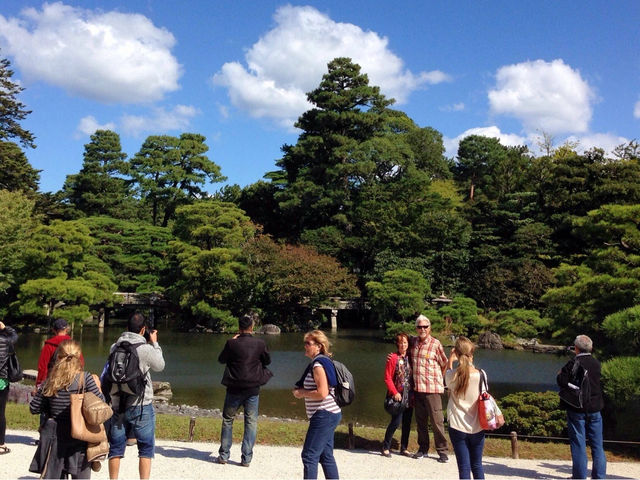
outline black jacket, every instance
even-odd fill
[[[7,361],[10,353],[14,351],[13,347],[18,340],[18,336],[15,330],[11,327],[5,325],[4,329],[0,331],[0,378],[8,378],[7,365]]]
[[[219,356],[218,361],[226,365],[224,374],[221,383],[231,389],[238,390],[257,389],[262,385],[266,384],[273,374],[266,366],[272,362],[265,342],[261,339],[255,338],[251,334],[243,333],[238,338],[228,340]]]
[[[558,374],[557,379],[557,383],[560,388],[561,406],[566,409],[579,412],[590,413],[594,413],[600,411],[604,408],[604,402],[601,385],[601,366],[599,361],[590,354],[586,353],[577,354],[575,359],[569,360],[562,368]],[[582,367],[588,371],[588,376],[590,388],[590,395],[587,407],[583,409],[573,407],[563,400],[563,390],[569,389],[568,384],[571,379],[574,362],[578,362]]]

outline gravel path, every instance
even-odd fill
[[[302,479],[302,467],[299,447],[277,447],[257,445],[254,450],[254,456],[251,466],[247,468],[240,466],[240,446],[236,444],[232,447],[230,463],[223,465],[215,463],[218,444],[159,440],[156,446],[156,455],[152,465],[151,477],[155,479],[206,479],[210,478],[259,480],[264,479]],[[446,464],[437,463],[433,452],[429,458],[417,460],[396,455],[389,458],[382,457],[379,453],[362,450],[336,450],[335,454],[341,477],[345,479],[440,479],[457,478],[457,470],[454,457],[450,455],[450,462]],[[514,460],[506,458],[484,457],[485,477],[498,479],[533,478],[547,479],[556,478],[569,478],[571,474],[571,462],[555,460]],[[28,467],[36,448],[34,442],[37,438],[37,432],[8,429],[6,443],[12,449],[11,453],[0,456],[0,479],[35,479],[39,476],[28,472]],[[640,478],[640,463],[608,463],[608,479],[627,479]],[[120,478],[131,479],[138,478],[136,447],[128,447],[121,465]],[[104,461],[101,471],[92,474],[92,479],[108,479],[108,466]]]

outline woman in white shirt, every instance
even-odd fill
[[[342,417],[341,410],[335,401],[335,387],[337,383],[336,370],[330,358],[329,341],[323,331],[315,330],[305,334],[304,339],[305,354],[311,361],[292,392],[295,398],[304,398],[306,411],[309,421],[309,426],[301,455],[304,469],[304,479],[316,479],[318,475],[318,462],[322,466],[325,479],[339,479],[338,468],[333,454],[334,440],[334,432]]]
[[[474,367],[473,362],[474,345],[468,338],[460,336],[457,340],[448,360],[448,364],[445,378],[449,393],[449,399],[447,407],[447,415],[449,426],[449,433],[455,454],[459,472],[459,479],[469,479],[472,471],[474,479],[484,479],[482,460],[485,434],[479,423],[477,400],[479,396],[480,371]],[[454,370],[454,362],[459,364]]]

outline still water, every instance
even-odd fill
[[[225,367],[216,360],[229,336],[219,335],[180,333],[159,328],[159,337],[166,363],[165,371],[152,374],[152,379],[171,383],[173,393],[172,404],[197,405],[204,408],[222,408],[225,390],[220,382]],[[382,379],[387,352],[395,351],[393,343],[383,341],[381,331],[367,330],[339,330],[329,335],[335,358],[346,364],[354,375],[357,393],[355,403],[342,411],[345,421],[378,426],[386,425],[389,417],[381,407],[386,390]],[[525,390],[536,391],[555,390],[555,379],[557,372],[567,359],[553,354],[535,354],[527,352],[477,350],[474,364],[487,372],[491,393],[498,398],[512,392]],[[260,393],[260,413],[269,416],[297,418],[304,418],[304,403],[291,395],[291,389],[302,373],[308,361],[304,354],[301,334],[261,335],[267,343],[272,357],[271,369],[275,375]],[[96,328],[87,327],[74,333],[73,337],[81,343],[88,371],[99,373],[104,366],[111,345],[122,331],[121,327],[111,327],[100,333]],[[33,333],[21,335],[16,349],[24,369],[36,369],[40,349],[47,336]]]

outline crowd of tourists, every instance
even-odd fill
[[[165,362],[156,332],[139,312],[129,318],[127,328],[111,347],[101,376],[86,372],[80,345],[69,336],[69,325],[61,318],[52,323],[54,335],[44,343],[38,363],[38,373],[30,409],[33,414],[40,414],[40,439],[29,469],[45,478],[90,478],[91,471],[100,469],[99,459],[108,458],[109,478],[117,478],[126,445],[137,445],[139,478],[149,478],[155,449],[155,417],[151,371],[163,371]],[[448,463],[448,442],[445,435],[442,395],[448,391],[447,413],[449,439],[453,447],[460,478],[484,478],[483,455],[485,432],[478,404],[480,395],[488,390],[486,373],[474,365],[474,344],[466,337],[458,337],[448,357],[440,341],[431,335],[431,321],[422,314],[415,321],[416,335],[401,333],[396,336],[397,351],[388,355],[383,377],[388,391],[384,409],[392,416],[382,443],[381,456],[390,457],[393,435],[401,425],[400,455],[418,459],[427,457],[430,447],[429,424],[432,430],[438,462]],[[303,335],[304,353],[310,360],[291,393],[296,399],[304,399],[309,425],[301,453],[304,479],[316,479],[321,465],[325,479],[339,479],[339,470],[333,454],[335,430],[342,417],[338,363],[333,361],[328,338],[321,330],[314,330]],[[254,319],[250,314],[239,318],[239,333],[228,340],[218,358],[225,367],[222,382],[226,387],[217,464],[229,462],[234,417],[242,407],[244,415],[244,431],[241,449],[241,466],[250,467],[257,435],[260,388],[274,375],[268,367],[272,359],[265,342],[253,335]],[[591,478],[606,478],[606,460],[603,448],[601,411],[604,407],[600,382],[600,364],[591,354],[594,345],[589,337],[580,334],[574,341],[575,356],[557,374],[561,403],[567,411],[568,432],[573,465],[572,478],[587,478],[587,441],[590,446],[593,460]],[[100,403],[109,405],[109,419],[98,426],[96,435],[105,434],[104,442],[78,439],[74,403],[76,397],[87,398],[90,393]],[[6,420],[5,410],[9,387],[8,362],[18,338],[14,329],[0,322],[0,455],[11,452],[5,441]],[[407,447],[414,413],[418,437],[418,450],[412,454]]]

